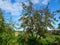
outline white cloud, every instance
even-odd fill
[[[5,12],[10,12],[12,16],[13,15],[20,15],[20,13],[23,9],[21,3],[16,2],[13,4],[12,5],[11,0],[3,0],[5,1],[1,0],[0,1],[0,7],[1,9],[7,11]]]
[[[42,3],[43,4],[45,5],[49,3],[50,0],[43,0]]]
[[[29,5],[27,1],[28,0],[15,0],[14,4],[13,2],[12,4],[11,0],[0,0],[0,8],[6,12],[12,13],[10,14],[13,15],[20,15],[22,13],[19,13],[23,10],[21,2],[23,2],[27,5]],[[39,3],[40,0],[31,0],[33,4],[35,4]],[[50,1],[48,0],[43,0],[42,3],[42,4],[46,4]]]
[[[17,2],[26,2],[28,0],[14,0]]]
[[[30,1],[34,4],[38,4],[39,2],[39,0],[32,0]]]

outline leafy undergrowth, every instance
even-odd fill
[[[20,35],[18,39],[19,44],[22,45],[53,45],[57,44],[55,45],[60,45],[60,36],[58,35],[49,34],[45,34],[45,35],[39,38],[35,37],[36,36],[31,36],[27,35],[27,37],[24,37],[24,35]]]
[[[39,38],[38,37],[39,35],[34,34],[33,36],[30,34],[25,34],[21,33],[20,35],[16,36],[12,35],[12,36],[7,34],[1,35],[4,37],[0,37],[0,45],[60,45],[60,35],[47,34],[45,34]]]

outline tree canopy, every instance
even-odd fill
[[[45,32],[47,29],[47,27],[52,28],[54,28],[53,23],[54,25],[56,21],[57,21],[55,17],[55,13],[53,12],[51,13],[48,6],[49,6],[49,4],[44,8],[37,10],[33,8],[33,6],[32,2],[29,2],[29,6],[26,6],[23,2],[22,5],[23,9],[23,13],[21,18],[18,20],[22,20],[22,24],[21,27],[23,27],[25,31],[29,31],[38,32],[42,33],[40,32]]]

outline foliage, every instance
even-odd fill
[[[4,24],[4,20],[1,9],[0,11],[0,33],[4,32],[5,25]]]
[[[23,7],[24,11],[23,9],[23,14],[21,18],[18,20],[22,20],[22,25],[20,26],[24,28],[24,30],[22,33],[20,32],[21,33],[17,36],[15,36],[14,25],[14,23],[13,25],[11,21],[13,20],[10,20],[10,24],[6,23],[2,12],[0,9],[0,45],[56,45],[54,44],[59,45],[60,45],[60,35],[55,35],[47,33],[48,31],[47,32],[47,27],[53,28],[51,27],[53,27],[52,23],[56,24],[53,22],[57,21],[55,17],[54,19],[55,14],[50,12],[48,6],[47,6],[44,8],[39,10],[35,10],[33,7],[33,4],[30,2],[29,1],[30,5],[28,6],[27,6],[23,3],[22,2]],[[58,10],[58,12],[59,12],[59,11]],[[59,28],[60,28],[60,27],[59,26]]]
[[[34,37],[36,36],[31,37],[33,36],[29,36],[29,34],[27,35],[28,37],[26,42],[24,35],[25,34],[20,34],[17,38],[18,43],[19,41],[19,45],[38,45],[36,44],[41,45],[49,45],[56,44],[60,44],[59,41],[60,43],[60,36],[59,35],[55,35],[49,34],[50,35],[46,34],[47,35],[44,39],[43,37],[39,38]]]
[[[56,20],[57,22],[56,18],[53,17],[55,16],[54,12],[51,13],[49,9],[48,5],[44,8],[38,10],[34,9],[32,2],[29,2],[29,6],[27,6],[23,3],[22,2],[23,10],[23,14],[21,18],[19,20],[23,21],[22,22],[21,27],[25,28],[24,29],[24,31],[31,32],[32,33],[37,32],[37,34],[41,35],[45,33],[47,31],[47,27],[52,28],[53,28],[55,27],[51,24],[55,24]]]
[[[11,39],[13,39],[13,36],[15,39],[14,35],[15,36],[14,32],[10,26],[6,23],[5,22],[3,14],[1,10],[0,11],[0,45],[9,45],[8,42],[10,42]]]
[[[58,29],[60,29],[60,24],[58,24]]]

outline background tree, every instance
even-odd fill
[[[60,24],[58,24],[58,29],[60,29]]]
[[[34,9],[33,5],[31,1],[29,1],[29,6],[26,6],[23,2],[22,4],[24,11],[23,9],[23,14],[21,18],[19,20],[23,21],[22,22],[21,28],[22,27],[23,27],[25,31],[32,32],[36,32],[41,35],[41,32],[43,34],[47,29],[47,27],[51,28],[55,28],[53,27],[53,23],[54,25],[57,20],[56,19],[56,18],[53,17],[55,16],[54,12],[51,13],[49,9],[48,5],[44,8],[38,10]]]
[[[57,30],[58,28],[57,33],[58,34],[60,35],[60,24],[59,22]]]
[[[0,10],[0,45],[11,45],[9,44],[11,40],[12,41],[12,40],[10,39],[15,38],[14,30],[13,27],[12,29],[10,25],[6,23],[3,15],[2,10]],[[13,42],[10,43],[12,44]],[[13,41],[14,41],[14,40],[13,39]]]
[[[22,24],[21,27],[25,28],[23,29],[29,32],[35,32],[40,33],[40,36],[42,31],[42,34],[46,31],[48,30],[47,27],[51,28],[55,28],[53,27],[53,23],[54,25],[56,21],[57,21],[55,17],[54,19],[55,13],[53,12],[51,13],[48,6],[49,4],[44,8],[38,10],[34,9],[33,5],[31,1],[29,1],[29,6],[26,6],[23,2],[22,4],[24,11],[23,9],[23,14],[21,18],[19,19],[22,20]]]
[[[4,27],[5,29],[4,23],[4,19],[3,14],[0,8],[0,32],[4,32]]]

